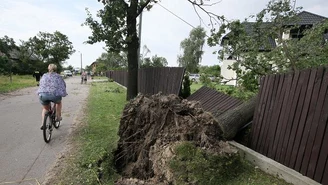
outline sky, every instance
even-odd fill
[[[89,65],[97,59],[104,51],[105,43],[99,43],[91,45],[85,43],[91,34],[91,30],[86,26],[80,26],[86,20],[86,13],[85,8],[88,8],[95,17],[97,11],[104,7],[96,0],[1,0],[0,7],[0,38],[6,35],[12,38],[19,44],[21,40],[26,41],[31,37],[35,36],[40,32],[54,33],[56,30],[68,36],[68,39],[72,42],[76,52],[71,55],[69,59],[65,61],[64,66],[72,65],[74,67],[80,67],[82,58],[82,67]],[[189,34],[193,27],[202,26],[207,31],[207,35],[210,35],[209,18],[200,10],[195,11],[194,7],[186,0],[162,0],[149,11],[144,11],[142,15],[141,38],[141,53],[146,54],[146,47],[150,50],[145,57],[150,57],[155,55],[166,58],[169,66],[178,66],[177,60],[177,56],[182,53],[180,46],[181,41],[189,37]],[[217,4],[207,7],[205,9],[217,15],[223,15],[230,20],[238,19],[243,20],[249,16],[258,13],[267,6],[269,0],[203,0],[207,4],[218,2]],[[294,0],[296,7],[303,7],[303,10],[323,16],[328,17],[328,0]],[[214,53],[220,46],[210,47],[205,44],[204,48],[204,53],[201,65],[211,66],[221,64]]]

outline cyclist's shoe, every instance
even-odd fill
[[[60,122],[62,119],[62,117],[57,118],[59,117],[57,117],[55,121],[58,122]]]
[[[39,128],[42,130],[43,130],[43,125]]]

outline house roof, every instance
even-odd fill
[[[256,23],[254,22],[245,22],[241,23],[244,27],[247,35],[252,35],[256,32],[254,32],[254,27]],[[267,38],[267,42],[266,44],[272,48],[274,48],[276,47],[276,43],[274,39],[269,37]],[[225,35],[222,39],[221,45],[222,44],[225,40],[229,40],[229,36],[233,33],[231,32],[229,32],[229,33]],[[261,24],[261,27],[266,27],[270,26],[271,23],[269,22],[265,22]],[[263,51],[266,50],[264,46],[261,46],[259,49]]]
[[[305,11],[303,11],[296,15],[296,20],[289,23],[284,24],[290,26],[295,25],[312,25],[317,24],[323,21],[328,19],[328,18],[312,13]]]
[[[94,66],[92,65],[99,63],[97,62],[93,62],[89,65],[92,66]]]
[[[16,48],[9,51],[9,58],[15,60],[19,60],[21,55],[21,52],[17,49]],[[29,57],[30,60],[38,60],[37,56],[34,54],[30,52],[29,51],[30,56]],[[0,55],[2,56],[6,56],[5,55],[4,53],[0,51]]]
[[[326,20],[328,20],[328,18],[312,13],[305,11],[303,11],[296,15],[296,16],[294,20],[289,23],[286,23],[283,25],[288,26],[298,25],[301,26],[311,26],[315,24],[317,24]],[[257,23],[253,22],[243,22],[242,25],[244,25],[246,33],[249,35],[253,35],[254,33],[254,25]],[[277,47],[276,46],[276,43],[274,39],[272,38],[268,38],[268,44],[273,48]],[[229,33],[225,35],[222,39],[221,45],[223,45],[223,43],[225,40],[229,40],[230,33],[231,34],[232,34],[230,31]],[[264,28],[271,25],[273,23],[269,22],[263,22],[261,26]],[[324,39],[328,39],[328,33],[324,34]],[[263,47],[259,49],[264,51],[264,47]]]

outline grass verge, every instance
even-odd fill
[[[175,149],[177,155],[170,162],[170,167],[174,173],[174,177],[177,185],[197,184],[204,185],[270,185],[290,185],[289,183],[265,173],[244,160],[242,160],[238,154],[222,155],[214,155],[206,152],[196,147],[191,142],[186,142],[177,146]]]
[[[86,107],[85,116],[86,123],[79,125],[79,128],[75,131],[73,136],[74,148],[66,160],[65,168],[60,171],[55,178],[56,182],[52,181],[52,183],[59,184],[113,184],[114,180],[117,176],[114,169],[112,162],[113,157],[112,152],[116,149],[118,138],[117,134],[120,118],[123,108],[126,103],[126,95],[125,90],[114,83],[104,82],[102,83],[92,83]]]
[[[10,80],[9,76],[6,76],[0,75],[0,93],[5,93],[20,89],[28,87],[36,86],[37,82],[36,84],[35,78],[32,77],[32,75],[13,75],[12,78],[12,82],[10,82]]]

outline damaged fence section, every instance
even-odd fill
[[[280,163],[285,165],[318,182],[324,184],[328,184],[328,128],[327,124],[328,120],[328,67],[315,68],[288,74],[271,75],[264,77],[261,81],[261,88],[257,105],[255,112],[251,134],[250,148]]]
[[[198,90],[187,98],[190,101],[199,101],[201,104],[204,110],[213,113],[215,113],[217,117],[219,115],[242,104],[242,101],[230,96],[205,86],[203,86]]]

